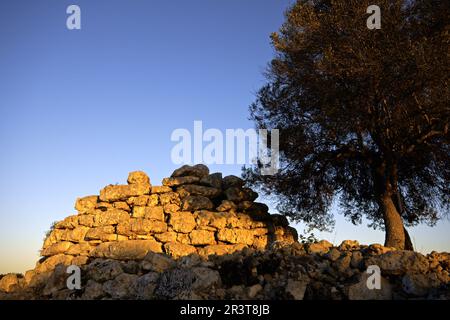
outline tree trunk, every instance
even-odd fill
[[[414,251],[414,247],[408,232],[406,229],[407,228],[404,228],[405,238],[405,250],[407,250]]]
[[[393,196],[393,201],[396,206],[397,211],[400,215],[403,213],[403,209],[402,198],[400,194],[400,192],[397,186],[397,190],[394,197]],[[407,250],[414,251],[414,248],[410,237],[408,232],[405,227],[404,229],[405,237],[405,248],[403,249]]]
[[[402,219],[396,208],[391,196],[386,194],[382,199],[383,211],[383,215],[386,235],[385,236],[385,247],[394,247],[401,250],[405,250],[405,231]]]

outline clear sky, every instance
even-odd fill
[[[269,39],[270,33],[277,30],[283,21],[283,13],[292,1],[288,0],[145,0],[1,0],[0,6],[0,273],[21,272],[34,267],[45,232],[52,222],[75,213],[74,202],[77,197],[98,193],[103,186],[112,183],[125,183],[128,171],[145,170],[155,185],[179,166],[171,162],[171,150],[175,143],[170,140],[172,131],[181,127],[193,131],[193,120],[201,120],[205,128],[229,129],[254,127],[249,120],[248,106],[254,100],[256,90],[264,83],[263,70],[273,54]],[[445,221],[434,228],[420,227],[410,230],[419,251],[450,251],[449,221]],[[355,227],[338,215],[334,233],[319,233],[321,237],[337,243],[344,239],[357,239],[363,243],[383,242],[383,233],[362,226]],[[66,29],[66,9],[72,3],[81,7],[82,30]],[[240,174],[240,165],[212,165],[211,170],[231,174]]]

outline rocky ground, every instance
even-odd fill
[[[175,259],[163,253],[149,252],[144,258],[137,260],[119,260],[96,258],[81,266],[81,290],[69,290],[66,285],[67,273],[64,264],[57,265],[53,272],[41,274],[28,283],[22,275],[9,274],[0,278],[0,299],[300,299],[331,299],[335,300],[350,299],[450,299],[450,254],[433,252],[425,256],[417,252],[396,250],[376,244],[368,246],[360,245],[355,241],[346,241],[336,247],[326,241],[316,243],[308,244],[295,243],[281,247],[274,246],[264,251],[248,248],[226,255],[213,255],[206,257],[194,254]],[[378,266],[381,271],[381,288],[369,290],[367,286],[368,274],[365,270],[372,265]]]

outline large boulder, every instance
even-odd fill
[[[386,278],[382,277],[380,279],[381,284],[380,289],[375,288],[371,288],[367,283],[370,275],[365,272],[360,275],[358,282],[349,286],[347,290],[348,290],[348,300],[391,300],[393,296],[392,295],[392,286]]]
[[[107,186],[100,191],[100,201],[111,202],[125,200],[130,197],[145,195],[150,193],[151,189],[151,184],[132,184],[128,185],[111,185]]]
[[[429,269],[429,264],[426,258],[422,254],[412,251],[401,250],[397,251],[391,251],[381,255],[375,256],[370,257],[366,262],[366,266],[377,265],[381,270],[383,274],[390,275],[401,275],[407,272],[418,273],[424,273]]]
[[[211,174],[202,178],[201,179],[199,182],[200,184],[212,187],[218,189],[222,189],[222,174],[220,173],[214,173],[212,174]]]
[[[309,280],[306,276],[304,280],[299,280],[289,279],[287,283],[285,291],[288,296],[289,299],[298,300],[303,300],[307,286],[309,282]]]
[[[75,209],[81,214],[87,213],[88,212],[96,208],[97,203],[99,199],[100,198],[96,195],[91,195],[93,196],[88,196],[81,198],[77,198],[75,205]]]
[[[234,244],[239,244],[237,243],[243,244],[250,245],[253,243],[254,237],[253,232],[249,230],[239,229],[230,229],[227,228],[219,230],[217,234],[218,240]]]
[[[307,248],[308,253],[324,254],[328,253],[328,252],[333,246],[331,243],[326,240],[321,240],[321,241],[314,243],[309,244]]]
[[[164,178],[162,181],[163,186],[172,187],[180,186],[182,185],[195,183],[199,181],[200,179],[199,177],[193,176],[184,176],[180,177],[176,177],[168,178]]]
[[[183,211],[179,212],[175,212],[170,214],[169,224],[173,229],[174,231],[184,233],[188,233],[192,231],[196,226],[196,221],[195,223],[194,215],[190,212]]]
[[[197,251],[195,247],[190,245],[177,242],[170,242],[165,244],[164,245],[164,249],[166,253],[174,258],[177,258],[197,253]]]
[[[149,252],[142,263],[143,267],[145,270],[149,270],[160,273],[166,270],[168,270],[176,266],[176,262],[172,259],[167,256],[167,255],[160,253]]]
[[[107,258],[119,260],[142,259],[146,256],[148,252],[162,252],[162,248],[161,243],[154,240],[127,240],[129,241],[113,242],[107,242],[99,244],[91,253],[91,256],[96,257],[103,258]]]
[[[135,287],[136,289],[136,283],[138,279],[137,275],[128,274],[126,273],[122,273],[115,278],[107,281],[103,284],[102,288],[104,292],[108,294],[114,299],[131,299],[135,298],[136,294]]]
[[[185,211],[210,210],[214,208],[213,204],[210,199],[204,196],[188,196],[183,200],[183,204],[182,209]]]
[[[219,196],[222,192],[221,189],[216,188],[212,187],[198,185],[188,184],[187,185],[183,185],[177,188],[177,191],[183,199],[184,197],[191,195],[198,195],[210,198],[214,198]]]
[[[128,184],[135,184],[146,185],[150,185],[150,180],[146,173],[145,173],[142,171],[135,171],[129,173],[128,178],[127,180]]]
[[[15,285],[16,286],[17,286],[19,282],[19,280],[16,274],[9,273],[9,274],[4,275],[0,280],[0,291],[9,292],[11,292]]]
[[[192,245],[209,245],[216,244],[214,233],[214,232],[206,230],[192,230],[189,236],[191,241],[190,241]]]
[[[59,254],[67,252],[69,249],[73,244],[72,242],[64,241],[60,242],[58,242],[45,249],[44,248],[41,252],[41,256],[50,256]]]

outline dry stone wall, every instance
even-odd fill
[[[126,185],[109,185],[102,189],[99,195],[92,195],[77,199],[74,208],[79,212],[56,223],[45,240],[41,252],[42,258],[28,276],[52,270],[59,264],[70,264],[83,265],[93,258],[109,258],[119,260],[130,260],[143,259],[148,252],[164,253],[176,259],[186,255],[195,254],[204,257],[229,254],[247,247],[259,250],[268,249],[273,243],[290,244],[297,241],[296,229],[288,226],[288,220],[283,216],[269,214],[267,205],[255,201],[259,194],[244,186],[244,181],[236,176],[222,177],[221,173],[210,174],[208,169],[205,165],[186,166],[174,171],[170,177],[163,179],[161,186],[152,186],[149,178],[143,171],[130,172]]]

